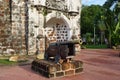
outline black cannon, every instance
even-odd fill
[[[75,44],[80,44],[78,42],[74,42],[68,41],[70,42],[63,42],[55,43],[51,43],[47,49],[45,55],[45,59],[47,60],[51,60],[51,59],[55,61],[57,63],[60,59],[64,60],[68,59],[72,59],[75,55]]]

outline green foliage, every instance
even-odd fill
[[[119,18],[120,10],[120,0],[106,0],[105,4],[103,6],[93,5],[89,6],[85,6],[82,8],[81,15],[81,34],[82,34],[81,36],[85,38],[85,37],[84,35],[86,35],[89,37],[86,37],[87,38],[86,40],[88,41],[86,41],[88,44],[91,43],[90,40],[91,42],[90,38],[93,38],[94,28],[95,26],[96,33],[95,33],[101,41],[101,44],[105,37],[106,39],[107,37],[109,47],[112,47],[112,45],[116,45],[120,44],[120,25],[119,26],[116,24],[120,24],[120,17]],[[110,8],[114,3],[114,1],[118,1],[118,2],[114,9],[112,10],[114,11],[110,10]],[[88,34],[87,34],[85,33],[91,33],[90,37]]]
[[[97,16],[101,13],[102,7],[98,5],[92,5],[90,6],[85,6],[82,8],[81,15],[81,33],[84,34],[87,32],[92,33],[93,33],[94,25],[95,24],[97,24],[97,20],[100,18],[95,16]],[[89,28],[89,29],[88,30],[88,28]]]
[[[109,45],[108,43],[109,47],[112,47],[112,43],[111,39],[112,41],[112,36],[113,32],[115,29],[115,21],[114,16],[115,16],[113,12],[109,9],[105,9],[104,18],[105,16],[104,21],[106,28],[106,36],[108,40]]]
[[[118,15],[120,12],[120,0],[117,5],[116,5],[114,10],[116,15]]]
[[[85,6],[82,8],[81,15],[81,31],[82,35],[87,33],[87,32],[92,34],[93,36],[94,31],[94,27],[96,27],[96,32],[99,36],[99,31],[100,31],[98,22],[99,23],[101,20],[101,15],[104,14],[104,8],[102,6],[96,5],[92,5],[90,6]]]
[[[86,42],[87,44],[91,44],[92,42],[91,34],[92,35],[91,33],[86,33],[85,38],[86,38]]]
[[[120,19],[119,17],[119,21],[116,26],[114,32],[112,36],[112,44],[116,46],[119,45],[120,45]]]
[[[90,49],[106,49],[107,47],[107,45],[103,44],[105,45],[84,45],[85,48]]]
[[[104,14],[105,18],[104,20],[107,30],[106,34],[108,38],[110,48],[112,45],[116,45],[120,44],[120,39],[119,35],[120,35],[118,28],[120,27],[119,25],[120,21],[119,22],[120,18],[119,20],[120,7],[118,7],[119,3],[117,3],[116,8],[115,6],[114,11],[112,11],[108,8],[110,8],[110,6],[104,4],[104,6],[106,9],[104,10],[106,10]],[[112,1],[108,0],[106,0],[110,3],[111,1],[111,6],[114,2],[115,1],[119,1],[117,0],[110,0]],[[106,6],[108,7],[105,7]]]
[[[82,17],[81,15],[81,33],[83,38],[83,35],[86,35],[86,33],[90,33],[91,34],[89,38],[86,39],[87,41],[86,40],[87,44],[91,44],[92,42],[91,43],[94,33],[94,27],[95,29],[95,35],[101,36],[101,32],[102,34],[106,29],[105,23],[104,22],[104,18],[106,18],[102,15],[105,13],[105,9],[101,6],[97,5],[93,5],[89,6],[84,6],[81,13]]]

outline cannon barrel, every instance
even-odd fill
[[[45,55],[45,59],[47,59],[47,60],[52,57],[52,58],[56,59],[56,57],[58,62],[60,58],[61,59],[72,58],[75,56],[75,44],[79,44],[79,42],[67,41],[69,42],[61,42],[51,43],[47,49]]]

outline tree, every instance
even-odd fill
[[[104,41],[105,39],[105,32],[106,28],[103,20],[105,18],[102,16],[100,17],[104,18],[100,20],[98,24],[100,32],[100,36],[101,46]]]
[[[116,21],[117,23],[113,34],[112,39],[113,43],[115,46],[120,45],[120,0],[119,1],[116,6],[115,9]]]
[[[112,44],[116,45],[114,46],[120,45],[120,22],[117,23],[119,24],[117,24],[114,32],[112,36]]]
[[[103,5],[103,7],[108,9],[113,5],[115,1],[119,1],[117,0],[107,0]]]
[[[84,34],[87,32],[92,33],[93,33],[93,32],[95,21],[94,21],[96,17],[96,15],[100,14],[101,10],[101,6],[97,5],[93,5],[89,6],[85,6],[82,8],[81,15],[81,33]],[[98,20],[98,17],[97,18]],[[89,29],[88,30],[88,28],[89,28]]]
[[[82,8],[81,15],[81,32],[82,36],[86,34],[87,33],[91,33],[91,37],[93,37],[94,30],[97,32],[95,34],[99,35],[100,33],[98,32],[102,31],[100,29],[102,28],[99,28],[99,21],[101,20],[101,16],[104,12],[103,13],[104,10],[102,6],[96,5],[93,5],[89,6],[85,6]]]
[[[115,27],[114,14],[110,9],[104,9],[106,10],[104,16],[105,17],[104,21],[107,31],[106,29],[106,34],[108,41],[109,44],[107,45],[110,47],[112,47],[111,41],[113,32]]]
[[[109,43],[109,47],[111,47],[113,45],[120,44],[120,40],[119,33],[120,35],[118,28],[119,30],[120,25],[119,27],[119,20],[118,15],[120,12],[120,3],[119,5],[120,0],[107,0],[107,1],[103,6],[105,9],[105,14],[104,12],[105,19],[104,20],[107,30],[107,35]],[[110,10],[110,7],[113,5],[114,1],[118,1],[118,2],[113,11]]]

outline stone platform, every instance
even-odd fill
[[[82,61],[74,60],[73,60],[68,63],[69,62],[64,62],[60,64],[57,64],[49,61],[36,59],[36,61],[35,59],[32,63],[32,68],[31,66],[32,70],[33,70],[37,72],[46,77],[50,78],[61,77],[65,76],[74,75],[79,73],[83,71],[82,64],[83,66],[83,62]]]

